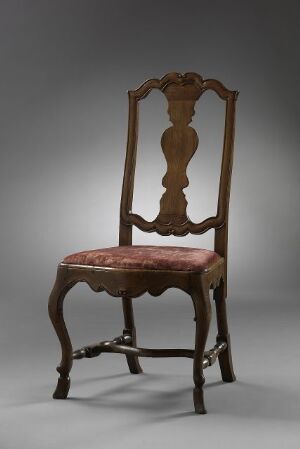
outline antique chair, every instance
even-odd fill
[[[57,399],[67,399],[70,383],[69,375],[74,359],[91,358],[105,352],[123,353],[126,357],[130,372],[136,374],[142,372],[138,357],[188,357],[193,359],[194,403],[196,413],[206,413],[203,398],[203,369],[213,364],[218,357],[223,381],[230,382],[236,380],[232,365],[230,339],[226,315],[228,214],[233,153],[235,106],[238,92],[228,90],[219,81],[212,79],[203,80],[197,73],[169,73],[162,78],[148,80],[137,89],[129,92],[129,117],[127,149],[121,199],[119,247],[80,252],[68,256],[59,264],[56,281],[49,299],[49,315],[61,344],[62,358],[57,370],[60,375],[53,397]],[[206,90],[213,90],[226,104],[224,139],[219,188],[217,214],[199,223],[192,222],[186,214],[187,203],[183,190],[189,184],[186,172],[187,166],[198,146],[197,132],[189,125],[193,116],[195,103]],[[133,191],[137,146],[139,101],[145,98],[154,89],[158,89],[166,96],[168,103],[168,112],[172,126],[163,133],[161,140],[162,149],[167,162],[167,171],[163,179],[163,185],[166,189],[160,201],[160,209],[156,218],[151,222],[132,212]],[[132,300],[147,292],[156,297],[170,287],[179,288],[190,295],[194,306],[196,327],[195,349],[153,349],[137,347]],[[63,316],[63,304],[66,293],[78,282],[85,282],[96,292],[105,291],[113,296],[122,298],[125,327],[122,335],[113,340],[89,345],[73,352],[72,346]],[[184,247],[160,246],[132,246],[132,229],[133,225],[146,232],[156,232],[161,235],[185,236],[189,233],[201,234],[211,229],[215,229],[214,251]],[[206,352],[205,348],[211,317],[210,289],[214,289],[218,332],[214,348]]]

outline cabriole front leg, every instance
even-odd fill
[[[203,386],[205,382],[205,378],[203,374],[203,364],[205,348],[211,319],[211,308],[209,294],[209,288],[201,281],[199,281],[199,285],[193,292],[191,296],[194,304],[196,324],[195,347],[193,370],[193,375],[195,387],[193,393],[195,412],[199,414],[205,414],[206,412],[203,395]]]
[[[58,268],[57,277],[49,299],[48,309],[50,318],[61,345],[62,356],[61,361],[57,369],[60,376],[58,380],[57,386],[53,394],[53,398],[58,399],[65,399],[67,398],[70,386],[70,379],[69,374],[71,370],[73,362],[73,351],[71,342],[65,323],[63,315],[63,304],[65,296],[76,282],[70,282],[68,283],[65,269],[60,267]]]

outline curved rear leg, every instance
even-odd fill
[[[130,335],[132,339],[130,346],[136,347],[136,331],[134,321],[133,309],[132,304],[132,299],[130,298],[123,297],[122,300],[124,319],[125,328],[123,332],[124,335]],[[127,355],[126,358],[129,369],[132,374],[139,374],[143,372],[143,371],[140,365],[139,360],[137,356],[131,356]]]
[[[227,346],[226,350],[222,352],[219,356],[219,363],[221,371],[222,379],[225,382],[232,382],[236,380],[236,377],[234,373],[232,360],[231,349],[230,335],[228,331],[225,290],[223,281],[221,281],[220,285],[215,289],[214,296],[216,308],[217,320],[218,333],[217,338],[217,342],[226,342]]]
[[[61,345],[62,355],[60,364],[57,368],[57,370],[60,375],[56,388],[53,394],[53,398],[58,399],[66,399],[70,388],[70,381],[69,374],[73,363],[72,346],[63,316],[63,304],[66,293],[77,283],[75,282],[68,282],[66,274],[67,274],[66,269],[62,267],[58,267],[57,276],[53,289],[49,298],[48,309],[50,318]]]
[[[209,329],[211,318],[211,307],[209,295],[209,288],[199,279],[199,285],[193,292],[191,296],[194,304],[196,325],[195,347],[193,371],[193,375],[195,386],[193,393],[195,412],[199,414],[205,414],[206,412],[203,397],[203,387],[205,380],[203,373],[203,362],[205,347]]]

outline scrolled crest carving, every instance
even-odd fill
[[[150,79],[143,83],[140,87],[135,90],[130,90],[129,95],[139,100],[143,99],[150,93],[152,89],[157,89],[164,91],[169,84],[176,84],[180,86],[184,86],[190,84],[196,86],[202,93],[207,90],[211,90],[215,91],[220,98],[224,100],[231,98],[237,98],[238,91],[233,91],[229,90],[219,81],[215,79],[203,79],[199,74],[192,72],[184,73],[172,72],[167,74],[160,79]]]

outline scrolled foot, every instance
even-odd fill
[[[206,414],[207,412],[205,408],[203,396],[203,389],[201,388],[195,387],[193,391],[193,395],[195,411],[196,414]]]
[[[53,394],[53,398],[56,399],[65,399],[67,398],[70,387],[70,377],[65,377],[67,378],[60,377],[58,380],[56,389],[55,390]]]

